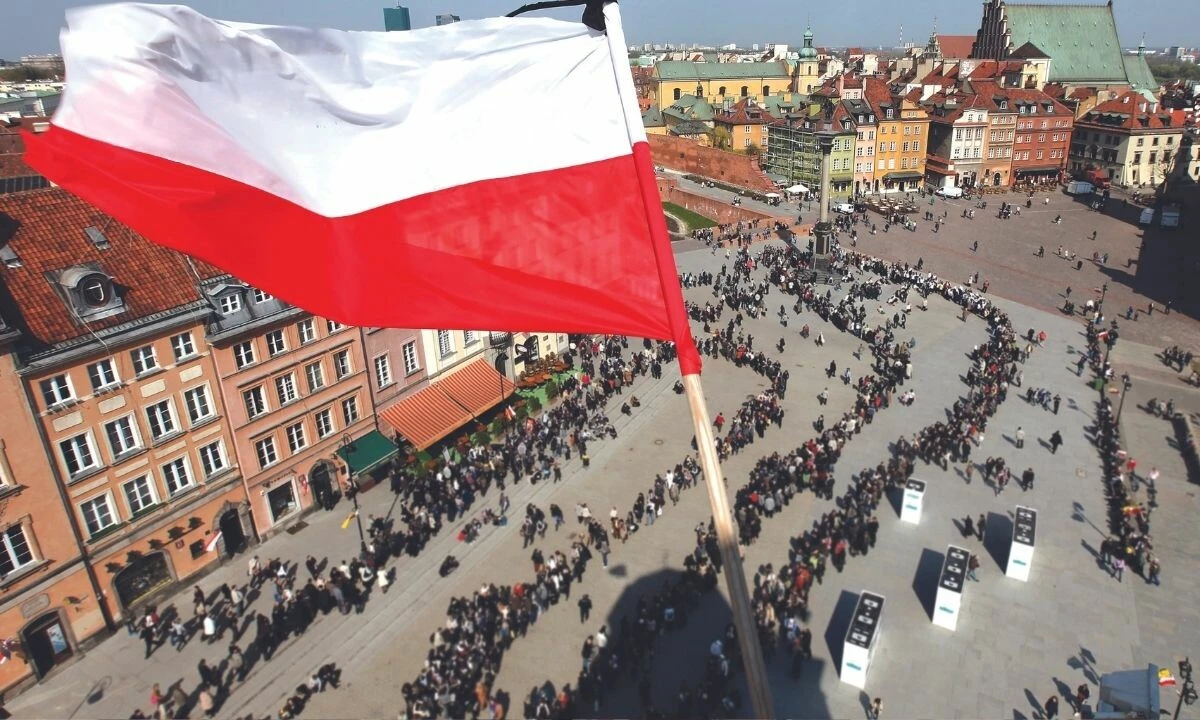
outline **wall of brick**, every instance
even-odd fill
[[[751,157],[713,148],[703,147],[690,140],[669,136],[649,135],[648,140],[655,165],[695,174],[746,188],[770,192],[776,188]]]
[[[699,195],[680,189],[677,181],[672,178],[658,177],[658,188],[662,202],[669,202],[714,220],[722,224],[734,224],[740,221],[748,222],[754,220],[770,220],[771,216],[752,210],[733,206],[727,202]]]

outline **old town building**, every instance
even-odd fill
[[[752,98],[760,102],[764,97],[790,91],[791,79],[786,64],[781,61],[737,63],[673,61],[662,61],[655,65],[654,72],[657,83],[655,94],[657,104],[660,109],[665,109],[685,96],[692,95],[713,104],[721,104],[726,99]]]
[[[886,193],[914,190],[922,183],[925,173],[929,119],[926,110],[914,99],[895,95],[884,81],[875,78],[864,78],[864,99],[874,111],[878,120],[873,192]]]
[[[213,566],[220,558],[243,548],[254,536],[229,425],[219,398],[219,383],[204,330],[213,308],[197,289],[198,281],[216,274],[213,268],[152,244],[61,189],[53,188],[0,196],[0,212],[12,229],[3,246],[0,277],[7,294],[1,311],[20,336],[14,345],[24,392],[59,491],[40,500],[62,502],[95,575],[99,596],[76,581],[69,591],[78,601],[66,614],[71,622],[60,625],[68,646],[104,629],[107,618],[121,619],[142,608],[153,597]],[[48,640],[57,654],[62,647],[55,630]],[[35,472],[36,464],[30,462],[21,472]]]
[[[777,119],[749,97],[733,103],[731,102],[717,110],[713,117],[717,140],[717,146],[723,149],[747,152],[753,148],[764,149],[769,142],[765,126]]]
[[[788,185],[802,184],[811,189],[820,188],[822,157],[820,147],[820,133],[826,133],[832,138],[831,167],[831,193],[834,198],[848,198],[852,192],[854,175],[855,149],[857,134],[849,117],[841,108],[841,104],[825,98],[824,102],[814,102],[768,125],[769,139],[766,156],[766,169],[771,176]]]
[[[309,509],[333,507],[349,486],[351,474],[366,471],[396,451],[394,446],[366,434],[375,433],[368,368],[360,331],[328,319],[317,317],[226,275],[206,279],[200,288],[215,310],[204,337],[211,350],[232,433],[234,451],[242,469],[254,526],[263,538],[291,524]],[[370,456],[354,458],[359,445],[370,445]]]
[[[985,145],[985,135],[989,126],[987,103],[977,95],[952,91],[931,96],[925,103],[930,116],[929,147],[926,169],[926,183],[935,187],[950,187],[971,188],[979,184]]]
[[[1003,92],[1017,112],[1017,122],[1011,169],[1014,182],[1031,182],[1039,184],[1058,183],[1065,171],[1073,130],[1074,118],[1071,109],[1037,90],[1020,88],[1005,88]]]
[[[1070,152],[1070,171],[1077,174],[1093,169],[1104,171],[1114,183],[1132,187],[1156,186],[1175,171],[1185,130],[1185,115],[1183,111],[1162,109],[1157,102],[1131,90],[1112,100],[1099,104],[1075,122]]]

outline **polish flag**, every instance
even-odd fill
[[[256,25],[212,20],[184,6],[129,3],[71,9],[61,42],[69,83],[48,132],[27,136],[27,161],[43,174],[156,242],[208,261],[255,286],[316,314],[359,326],[614,333],[677,341],[684,375],[699,371],[638,107],[616,3],[604,6],[605,33],[578,23],[531,17],[485,19],[407,32],[351,32]]]

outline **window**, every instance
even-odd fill
[[[145,411],[153,440],[157,441],[175,432],[177,428],[170,401],[165,400],[146,407]]]
[[[115,364],[112,359],[105,359],[88,365],[87,369],[93,390],[98,392],[112,387],[118,384],[119,380],[116,369]]]
[[[412,374],[420,369],[417,355],[416,342],[409,342],[404,345],[402,353],[403,357],[404,367],[406,375]]]
[[[268,356],[273,357],[287,350],[286,340],[282,329],[267,333],[265,337],[268,349]]]
[[[332,420],[331,412],[328,408],[315,413],[314,418],[317,434],[319,438],[325,438],[332,434],[335,430]]]
[[[261,290],[255,289],[252,295],[254,304],[259,304],[264,303],[273,299],[272,295]]]
[[[297,324],[298,332],[301,344],[306,344],[316,340],[316,332],[314,320],[310,318],[302,321]]]
[[[70,401],[74,398],[73,392],[69,378],[66,374],[61,374],[41,381],[40,386],[46,406],[50,407]]]
[[[1156,150],[1149,153],[1148,159],[1151,164],[1155,163],[1157,159],[1157,154]]]
[[[346,327],[339,322],[332,320],[327,320],[327,329],[330,334],[337,332]]]
[[[1036,150],[1036,159],[1041,160],[1044,158],[1044,150]],[[1025,159],[1028,159],[1028,152],[1025,153]]]
[[[673,92],[673,99],[678,101],[681,97],[681,89],[679,88],[675,88]]]
[[[886,119],[893,119],[894,115],[894,109],[890,108],[885,109],[885,115]],[[893,125],[892,131],[895,132],[895,128]]]
[[[902,158],[901,161],[901,169],[903,170],[907,170],[908,168],[908,158]]]
[[[740,93],[741,97],[748,97],[748,86],[741,86]]]
[[[275,379],[275,384],[280,405],[284,405],[297,399],[297,395],[294,374],[290,373],[285,375],[280,376]]]
[[[73,478],[84,474],[99,467],[98,457],[95,451],[92,439],[87,432],[58,442],[60,451],[69,476]]]
[[[1142,164],[1142,154],[1139,152],[1135,152],[1133,160],[1134,164]]]
[[[343,350],[334,354],[333,358],[335,369],[335,374],[338,380],[340,380],[350,375],[352,371],[349,352],[348,350]]]
[[[887,170],[888,169],[895,169],[895,160],[896,159],[892,158],[887,160],[888,166]]]
[[[239,311],[242,306],[242,302],[240,294],[236,293],[230,293],[219,297],[219,310],[221,314],[228,315]]]
[[[1038,136],[1038,142],[1045,142],[1046,138],[1046,134],[1044,133],[1039,133]]]
[[[194,484],[186,458],[181,456],[161,466],[162,473],[166,486],[168,495],[173,496],[190,487]]]
[[[254,348],[253,341],[245,341],[234,346],[233,350],[237,368],[241,369],[254,363],[256,358]]]
[[[919,152],[921,148],[920,149],[920,144],[921,144],[919,140],[912,142],[912,151],[915,152]]]
[[[286,427],[286,434],[290,451],[293,455],[307,446],[307,441],[302,421]]]
[[[199,455],[201,462],[203,473],[206,478],[210,478],[222,471],[227,469],[228,465],[224,450],[222,441],[219,440],[199,448]]]
[[[744,140],[744,147],[749,147],[751,144],[751,138],[749,137],[745,137]]]
[[[389,357],[385,354],[375,358],[373,362],[376,382],[379,389],[383,389],[392,383],[392,376]]]
[[[1141,148],[1144,144],[1144,138],[1139,137],[1136,142],[1136,146]]]
[[[446,357],[454,352],[453,340],[449,331],[445,330],[438,330],[437,337],[439,353],[442,357]]]
[[[256,453],[260,468],[265,468],[275,464],[278,460],[274,439],[273,437],[267,437],[255,443]]]
[[[117,524],[117,520],[113,509],[110,495],[107,493],[79,505],[90,538]]]
[[[889,152],[895,152],[896,150],[896,143],[897,142],[893,141],[889,143]]]
[[[1159,142],[1159,137],[1156,136],[1152,138],[1152,146],[1158,146]]]
[[[771,90],[769,85],[764,85],[762,88],[762,93],[763,97],[767,97],[771,95],[770,94]]]
[[[267,406],[265,399],[265,394],[261,385],[243,392],[244,401],[248,417],[252,419],[266,412]]]
[[[726,86],[720,86],[718,90],[718,94],[723,97],[726,93]]]
[[[35,559],[25,534],[24,527],[18,524],[4,531],[0,536],[2,546],[0,554],[0,577],[5,577],[17,569],[33,563]]]
[[[194,425],[213,416],[213,412],[208,393],[207,386],[200,386],[184,392],[185,403],[190,423]]]
[[[131,515],[135,515],[156,504],[154,488],[148,476],[142,476],[121,485]]]
[[[310,364],[305,367],[308,391],[310,394],[323,387],[325,383],[322,364],[318,361]]]
[[[125,454],[139,449],[141,443],[136,426],[133,422],[131,416],[126,416],[105,424],[104,428],[114,460]]]
[[[192,336],[190,332],[186,332],[181,334],[173,336],[171,340],[174,357],[177,362],[196,354],[195,348]]]
[[[904,142],[902,146],[902,152],[906,153],[910,152],[910,143],[908,142]]]
[[[351,397],[342,401],[342,406],[344,425],[348,427],[359,419],[359,413],[356,397]]]

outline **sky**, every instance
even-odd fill
[[[629,43],[763,44],[774,41],[799,46],[806,23],[811,22],[817,46],[898,46],[903,25],[903,41],[924,44],[936,20],[938,32],[950,34],[975,34],[982,13],[979,0],[849,0],[817,3],[800,0],[624,0],[621,5]],[[176,0],[212,17],[254,23],[327,27],[352,30],[383,30],[382,9],[396,0]],[[1121,42],[1128,47],[1136,46],[1143,33],[1149,47],[1200,43],[1195,31],[1200,19],[1200,0],[1113,0]],[[24,54],[58,52],[57,38],[67,8],[89,3],[78,0],[0,0],[0,58],[15,60]],[[528,0],[412,0],[408,2],[414,27],[433,25],[435,14],[452,13],[466,19],[506,14]],[[574,8],[543,13],[566,19],[578,19],[581,9]]]

